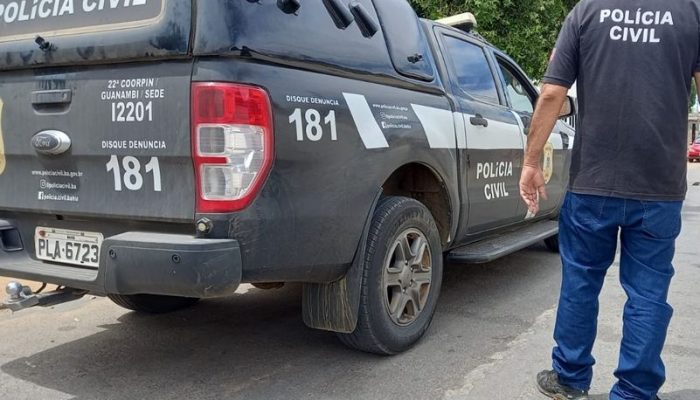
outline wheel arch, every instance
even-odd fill
[[[452,241],[456,230],[454,219],[455,205],[445,179],[433,168],[423,162],[409,162],[395,169],[386,179],[382,185],[382,192],[384,196],[400,196],[412,198],[420,202],[428,208],[436,222],[442,243],[444,248]]]

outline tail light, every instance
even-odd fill
[[[247,207],[255,199],[270,171],[273,159],[273,131],[270,101],[266,92],[260,88],[244,85],[225,83],[192,83],[192,126],[193,152],[197,189],[197,213],[226,213],[239,211]]]

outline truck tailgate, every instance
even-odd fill
[[[178,61],[13,71],[3,72],[0,87],[0,209],[56,214],[154,220],[182,221],[194,219],[195,189],[190,136],[190,86],[192,60]]]

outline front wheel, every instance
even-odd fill
[[[156,295],[123,295],[109,294],[108,298],[116,304],[124,308],[134,311],[147,314],[160,314],[172,312],[190,307],[199,301],[199,299],[193,298],[179,297]]]
[[[430,324],[434,315],[442,283],[443,261],[441,241],[436,224],[429,210],[421,203],[413,199],[401,197],[388,197],[381,200],[374,215],[370,229],[365,254],[360,306],[357,326],[351,334],[338,334],[341,341],[348,346],[362,351],[384,355],[397,354],[410,348],[423,336]]]

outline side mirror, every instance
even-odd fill
[[[573,97],[569,96],[567,96],[567,100],[564,104],[560,112],[559,117],[560,118],[566,118],[575,115],[577,112],[576,101]]]

